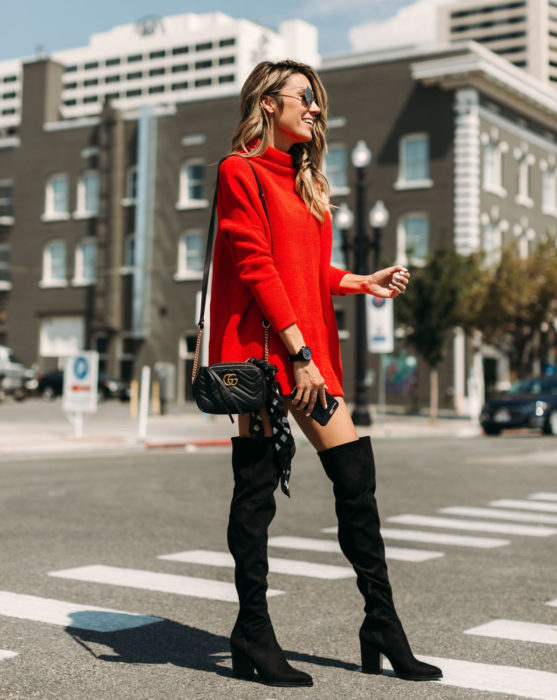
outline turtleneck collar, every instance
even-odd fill
[[[269,145],[266,150],[260,157],[262,159],[278,165],[289,166],[287,167],[293,168],[293,161],[291,153],[281,151]]]

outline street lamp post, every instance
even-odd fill
[[[366,220],[365,216],[366,204],[366,171],[371,161],[372,154],[364,141],[360,139],[352,152],[352,162],[357,172],[356,191],[356,216],[357,228],[354,248],[355,252],[355,274],[362,275],[367,275],[367,264],[370,245],[369,238],[366,234]],[[354,425],[367,426],[371,425],[371,418],[367,402],[366,367],[367,340],[366,335],[366,302],[365,295],[358,294],[356,300],[356,333],[355,356],[355,404],[352,414]]]

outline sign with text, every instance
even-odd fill
[[[63,410],[69,413],[94,413],[97,409],[98,377],[98,352],[88,351],[66,357],[64,368],[63,403]]]
[[[366,295],[367,344],[369,353],[393,353],[394,347],[393,300],[380,298]]]

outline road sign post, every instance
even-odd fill
[[[83,433],[83,413],[95,413],[97,409],[98,381],[98,352],[88,351],[69,356],[65,358],[64,373],[63,396],[62,406],[74,428],[76,437],[81,437]]]

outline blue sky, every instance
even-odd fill
[[[203,13],[218,10],[237,18],[246,18],[276,30],[280,21],[299,17],[317,26],[320,38],[320,52],[324,55],[352,50],[348,32],[353,27],[371,22],[386,20],[416,0],[281,0],[277,3],[257,0],[132,0],[12,0],[3,3],[0,31],[0,60],[33,55],[40,45],[48,52],[87,45],[90,34],[105,31],[116,25],[134,22],[147,15],[155,14],[162,16],[188,12]]]

